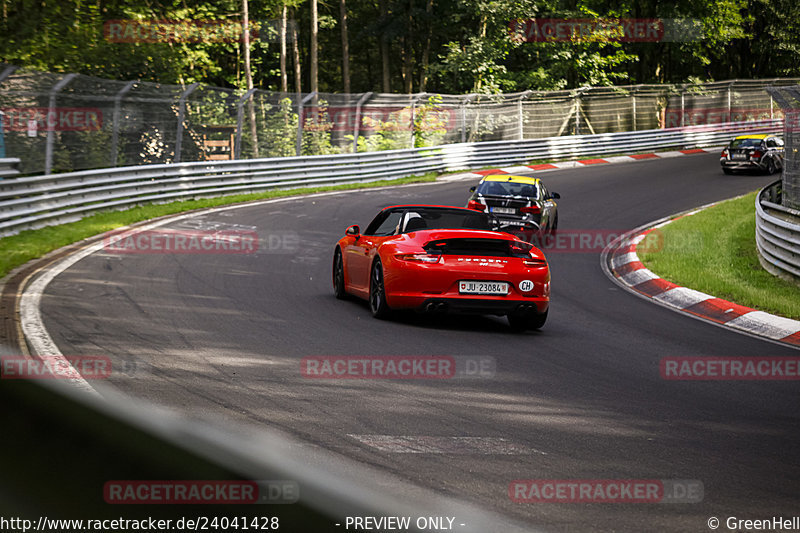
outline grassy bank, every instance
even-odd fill
[[[663,233],[663,249],[639,253],[642,262],[656,274],[674,283],[704,292],[743,305],[790,318],[800,319],[800,287],[773,276],[760,266],[757,255],[755,241],[755,192],[742,198],[726,201],[694,215],[677,220],[658,230]]]

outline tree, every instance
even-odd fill
[[[343,90],[346,93],[350,93],[350,66],[349,47],[347,23],[347,15],[346,0],[340,0],[340,22],[342,46],[342,68]]]
[[[319,68],[318,63],[318,29],[319,25],[318,18],[318,4],[317,0],[310,0],[311,8],[310,39],[310,92],[318,92],[318,72]]]
[[[244,67],[245,71],[246,87],[249,92],[253,89],[253,83],[251,66],[250,61],[250,44],[249,5],[248,0],[242,0],[242,11],[243,15],[242,26],[243,45]],[[252,94],[247,101],[248,113],[253,144],[253,157],[259,158],[258,139],[258,130],[256,122],[255,109]]]

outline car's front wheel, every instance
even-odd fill
[[[347,295],[345,288],[344,274],[343,261],[341,251],[337,248],[334,255],[333,264],[333,286],[334,294],[337,299],[346,299]]]
[[[369,303],[372,315],[376,318],[384,318],[389,315],[390,309],[386,301],[384,278],[382,265],[380,259],[376,259],[372,267],[370,278]]]
[[[767,174],[770,175],[774,174],[777,170],[777,168],[773,159],[771,158],[767,161],[766,170]]]

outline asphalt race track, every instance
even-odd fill
[[[257,230],[262,243],[256,254],[181,255],[96,253],[61,274],[48,288],[41,305],[46,326],[64,355],[110,355],[114,362],[136,363],[136,372],[112,376],[110,383],[127,394],[191,414],[218,415],[256,426],[277,428],[313,444],[546,531],[708,531],[708,518],[794,516],[800,491],[800,429],[798,381],[664,381],[659,375],[659,359],[669,356],[797,356],[797,351],[696,320],[643,300],[617,287],[602,273],[599,253],[551,253],[552,295],[550,318],[542,331],[513,335],[504,318],[408,315],[384,322],[371,317],[365,302],[335,300],[330,286],[333,245],[350,223],[365,226],[382,206],[410,202],[465,205],[471,181],[453,181],[296,199],[207,214],[173,223],[167,227]],[[560,229],[628,230],[669,214],[752,191],[775,178],[755,175],[723,176],[714,154],[565,170],[541,174],[550,189],[559,192]],[[649,479],[702,481],[705,496],[701,503],[643,504],[515,503],[508,497],[509,482],[520,479]],[[301,358],[324,355],[411,355],[492,356],[497,367],[494,376],[446,380],[311,380],[300,375]],[[408,437],[381,449],[375,436]],[[420,445],[423,453],[401,453]]]

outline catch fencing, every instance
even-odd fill
[[[741,80],[692,85],[647,85],[585,88],[560,91],[533,91],[497,95],[387,94],[279,93],[259,90],[245,91],[194,84],[181,86],[135,81],[116,81],[81,75],[38,72],[0,63],[0,110],[3,122],[6,157],[20,159],[19,170],[24,174],[68,172],[87,169],[200,161],[265,158],[381,151],[492,141],[515,141],[563,136],[660,129],[779,118],[783,115],[763,88],[795,84],[799,79]]]
[[[558,137],[531,140],[449,144],[437,147],[345,154],[132,166],[0,180],[0,236],[28,229],[77,219],[87,214],[106,209],[123,208],[149,202],[165,202],[184,199],[256,192],[274,188],[287,188],[371,181],[491,166],[503,166],[540,160],[551,160],[664,149],[720,146],[737,134],[775,132],[781,128],[781,119],[645,131]]]

